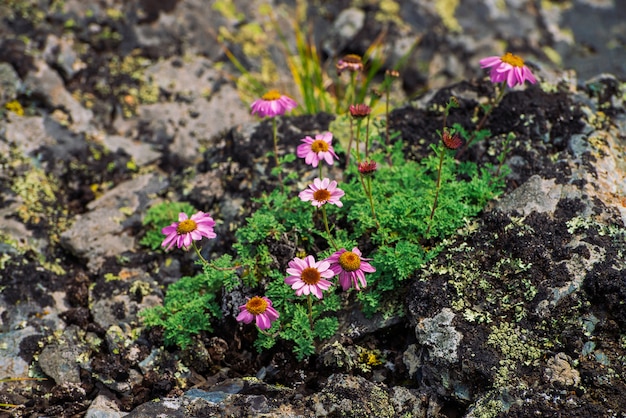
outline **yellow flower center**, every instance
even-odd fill
[[[266,311],[268,304],[264,299],[258,296],[253,296],[246,304],[246,310],[250,313],[254,315],[258,315],[263,313]]]
[[[322,140],[315,140],[311,145],[311,147],[312,151],[316,153],[321,152],[327,152],[329,148],[328,144],[326,141]]]
[[[358,270],[360,268],[361,260],[359,256],[355,253],[350,251],[345,251],[339,258],[339,263],[343,270],[350,272]]]
[[[189,233],[197,229],[197,225],[195,221],[190,219],[186,219],[188,220],[184,220],[179,223],[176,229],[177,234],[180,235],[184,234]]]
[[[314,191],[313,196],[314,199],[319,202],[325,202],[329,200],[331,196],[331,194],[328,190],[324,189]]]
[[[281,98],[281,94],[276,90],[270,90],[262,96],[262,99],[268,101],[273,101],[278,100]]]
[[[307,267],[302,271],[301,276],[302,281],[303,281],[308,285],[315,285],[320,281],[321,277],[321,276],[319,272],[316,268],[311,267]]]
[[[523,67],[524,65],[524,60],[520,57],[509,52],[508,52],[503,56],[501,58],[502,61],[516,67]]]

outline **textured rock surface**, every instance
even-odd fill
[[[461,104],[449,120],[471,129],[477,109],[494,93],[477,61],[510,49],[523,55],[542,83],[509,92],[486,123],[493,136],[471,148],[461,159],[497,164],[504,137],[512,131],[506,194],[465,227],[440,255],[413,278],[406,299],[406,316],[366,318],[351,305],[340,313],[341,333],[311,360],[297,363],[286,346],[261,356],[241,342],[247,337],[233,323],[239,294],[223,302],[225,317],[214,335],[201,335],[189,351],[161,348],[162,335],[143,331],[137,311],[161,303],[164,287],[191,272],[189,256],[156,253],[139,244],[145,212],[154,202],[184,200],[215,215],[219,237],[203,250],[216,253],[232,245],[234,232],[259,196],[277,185],[269,176],[272,124],[252,118],[243,101],[245,80],[229,62],[216,36],[223,34],[232,53],[257,76],[292,93],[296,91],[268,17],[257,6],[269,3],[287,32],[290,2],[234,1],[238,12],[218,13],[219,1],[57,1],[52,11],[30,0],[0,4],[0,367],[0,378],[46,377],[44,381],[0,381],[0,403],[19,405],[10,412],[15,416],[157,417],[238,416],[296,417],[351,416],[499,417],[514,416],[622,417],[626,412],[626,307],[626,110],[625,8],[617,1],[538,2],[522,0],[309,2],[307,13],[319,48],[331,69],[335,59],[346,53],[363,53],[380,36],[387,69],[409,54],[389,126],[401,133],[408,156],[423,158],[442,125],[440,108],[453,94]],[[334,116],[321,114],[280,119],[281,151],[293,153],[300,137],[327,129]],[[382,364],[367,363],[368,355],[386,359]]]

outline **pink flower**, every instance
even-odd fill
[[[301,140],[302,144],[297,147],[297,156],[300,158],[305,158],[305,163],[316,167],[323,159],[329,165],[333,165],[333,157],[337,159],[338,158],[331,144],[333,136],[331,132],[326,132],[322,134],[317,134],[314,139],[308,136]]]
[[[161,245],[168,250],[174,245],[180,248],[188,248],[192,243],[192,241],[201,240],[203,236],[211,239],[216,237],[213,228],[215,222],[211,216],[201,211],[200,211],[190,217],[190,220],[185,213],[179,213],[179,222],[173,222],[170,226],[164,227],[161,231],[166,237]]]
[[[289,97],[281,94],[276,90],[271,90],[263,95],[261,99],[258,99],[251,104],[251,113],[256,114],[260,117],[265,117],[267,116],[272,117],[279,116],[297,107],[297,103]]]
[[[344,206],[340,199],[345,194],[343,190],[337,188],[337,182],[326,178],[322,180],[315,178],[313,184],[309,184],[309,188],[299,193],[299,196],[302,201],[311,201],[312,205],[318,207],[318,208],[327,203],[334,204],[340,207]]]
[[[262,330],[266,330],[270,328],[272,324],[272,322],[279,318],[278,312],[272,307],[272,301],[266,297],[253,296],[255,297],[250,298],[247,303],[239,307],[240,312],[235,320],[249,324],[254,319],[258,328]]]
[[[524,60],[520,57],[507,52],[503,57],[491,56],[480,60],[481,68],[487,68],[491,67],[490,74],[491,83],[501,83],[506,81],[509,87],[513,87],[516,85],[522,85],[526,80],[533,84],[536,83],[536,79],[528,67],[524,65]]]
[[[354,247],[351,252],[344,249],[339,250],[326,259],[331,265],[330,269],[337,275],[339,275],[339,283],[344,291],[348,290],[352,285],[356,290],[360,290],[359,283],[364,289],[367,285],[364,273],[371,273],[377,270],[367,262],[372,259],[361,257],[361,253],[357,247]]]
[[[308,255],[305,259],[295,258],[288,263],[289,268],[286,270],[289,276],[285,278],[285,283],[291,286],[296,292],[297,296],[313,294],[319,299],[323,299],[322,291],[329,289],[332,283],[326,279],[332,278],[335,274],[330,268],[330,263],[324,260],[316,262],[313,256]]]
[[[363,70],[363,64],[362,59],[359,55],[353,54],[346,55],[336,63],[337,74],[340,75],[345,71],[353,72],[359,72]]]

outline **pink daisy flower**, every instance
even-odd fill
[[[327,203],[334,204],[341,208],[344,204],[339,199],[344,196],[345,192],[337,187],[337,182],[326,178],[322,180],[315,178],[312,184],[309,185],[309,188],[299,193],[299,196],[302,201],[311,201],[312,205],[318,207],[318,208]]]
[[[513,87],[516,85],[523,85],[525,81],[529,81],[532,84],[536,83],[536,79],[528,67],[524,65],[524,60],[520,57],[508,52],[501,57],[497,56],[491,56],[480,60],[481,68],[491,68],[490,73],[490,78],[492,83],[501,83],[506,81],[509,87]]]
[[[272,322],[279,318],[278,312],[272,307],[272,301],[266,297],[253,296],[255,297],[250,298],[247,303],[239,307],[240,311],[236,319],[238,321],[247,324],[251,323],[254,318],[258,328],[262,330],[266,330],[270,328],[272,324]]]
[[[164,227],[161,231],[166,237],[161,245],[168,250],[175,245],[179,248],[188,248],[194,241],[201,240],[204,236],[211,239],[216,237],[213,228],[215,222],[211,216],[201,211],[189,217],[184,213],[179,213],[179,222],[173,222],[170,226]]]
[[[256,114],[260,117],[271,117],[280,116],[289,111],[297,107],[297,103],[292,99],[286,95],[282,95],[276,90],[271,90],[261,97],[263,98],[258,99],[251,104],[251,113]]]
[[[290,275],[284,279],[286,284],[290,285],[296,292],[297,296],[313,294],[319,299],[323,298],[322,292],[329,289],[332,283],[326,279],[332,278],[335,274],[330,268],[330,263],[324,260],[316,262],[313,256],[308,255],[305,259],[295,258],[289,262],[286,272]]]
[[[333,157],[337,159],[338,158],[331,144],[333,137],[332,132],[324,132],[326,133],[316,135],[314,139],[308,136],[301,140],[302,144],[297,147],[297,156],[300,158],[305,158],[305,163],[314,167],[317,167],[319,163],[323,160],[329,165],[333,165]]]
[[[363,258],[361,253],[357,247],[354,247],[351,252],[344,249],[339,250],[326,259],[331,265],[330,269],[334,272],[335,275],[339,275],[339,283],[344,291],[348,290],[352,286],[357,290],[361,290],[359,284],[364,288],[367,286],[364,273],[371,273],[377,270],[370,264],[366,261],[372,260],[369,258]]]

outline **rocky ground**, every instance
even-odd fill
[[[158,330],[145,330],[136,314],[143,308],[161,303],[167,285],[192,271],[192,254],[155,252],[140,244],[146,210],[159,201],[186,201],[222,220],[206,252],[216,254],[230,251],[235,231],[252,209],[251,199],[276,186],[266,152],[272,148],[271,125],[250,116],[242,80],[215,38],[220,32],[243,65],[298,97],[270,30],[260,34],[249,24],[268,20],[258,7],[268,2],[183,0],[87,1],[4,0],[0,10],[0,416],[174,417],[245,416],[498,417],[502,416],[626,417],[626,120],[626,9],[614,1],[476,1],[311,1],[306,12],[320,52],[330,65],[345,52],[362,53],[382,34],[386,67],[392,68],[408,53],[389,123],[392,130],[400,132],[407,155],[418,160],[428,153],[442,124],[440,106],[453,95],[461,102],[449,120],[470,128],[475,122],[475,110],[494,93],[477,60],[511,49],[525,56],[541,83],[508,93],[486,123],[493,136],[462,155],[459,159],[495,164],[505,135],[514,132],[505,194],[452,238],[446,249],[408,282],[403,316],[364,319],[355,306],[339,314],[345,332],[302,363],[285,346],[259,354],[253,347],[251,330],[237,324],[225,301],[224,317],[215,332],[202,334],[188,351],[165,346]],[[334,115],[321,114],[285,117],[278,128],[284,152],[293,152],[301,137],[328,129]],[[270,3],[281,22],[286,22],[294,2],[278,1]],[[385,361],[369,364],[359,355],[363,349],[379,352]]]

